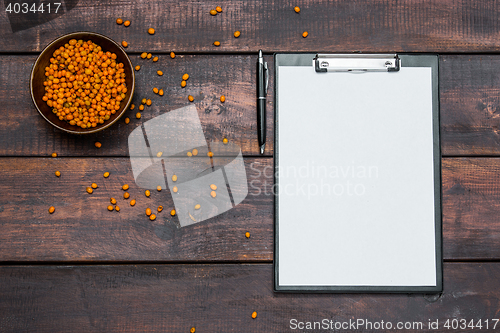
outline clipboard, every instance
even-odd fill
[[[441,292],[443,287],[442,262],[441,161],[439,132],[438,55],[378,54],[333,54],[297,53],[293,54],[275,54],[274,126],[274,291],[279,292],[396,293]]]

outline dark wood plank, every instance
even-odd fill
[[[0,25],[0,51],[38,51],[59,35],[75,31],[93,31],[105,34],[118,41],[126,40],[130,43],[129,50],[134,51],[152,50],[157,51],[207,52],[248,51],[256,52],[259,48],[274,51],[323,51],[346,52],[358,51],[379,52],[395,51],[416,52],[461,52],[496,51],[500,50],[498,35],[500,28],[497,18],[500,14],[500,7],[495,1],[454,2],[435,0],[423,2],[411,0],[400,1],[366,0],[353,2],[320,0],[308,1],[303,0],[294,2],[266,1],[225,2],[221,4],[224,12],[214,17],[208,13],[217,5],[210,1],[185,2],[171,1],[153,2],[145,0],[135,1],[115,1],[65,0],[66,3],[79,2],[74,9],[54,20],[33,28],[13,33],[3,10]],[[114,22],[118,17],[131,20],[132,24],[127,28]],[[150,26],[157,30],[153,37],[146,33]],[[296,4],[303,10],[298,15],[292,10]],[[232,35],[235,30],[241,30],[241,37],[237,39]],[[218,49],[211,44],[216,40],[222,41]],[[309,31],[309,38],[302,38],[302,31]]]
[[[475,154],[490,155],[499,155],[500,149],[500,57],[493,55],[461,56],[451,55],[441,57],[440,68],[440,90],[441,124],[442,154],[449,155]]]
[[[272,178],[266,179],[263,170],[271,168],[272,159],[246,159],[246,170],[249,183],[247,198],[235,208],[208,220],[179,229],[177,217],[171,217],[170,212],[174,207],[170,191],[151,189],[151,197],[147,198],[142,189],[135,185],[130,162],[128,158],[61,158],[2,158],[0,162],[0,197],[0,257],[1,261],[111,261],[125,261],[246,260],[272,260],[273,215],[272,210]],[[144,212],[149,206],[154,212],[160,204],[165,209],[151,222]],[[106,210],[112,196],[117,199],[120,212]],[[127,201],[123,197],[122,184],[129,184],[130,197]],[[99,187],[90,195],[85,191],[94,181]],[[50,205],[57,209],[52,215],[48,213]],[[108,170],[110,177],[105,179],[102,174]],[[55,170],[61,171],[60,179],[55,176]],[[133,199],[137,201],[134,207],[128,203]],[[251,233],[250,240],[245,237],[246,231]],[[268,170],[269,177],[272,177],[272,170]],[[265,185],[268,192],[264,192]]]
[[[500,160],[496,158],[490,158],[452,159],[443,159],[443,173],[443,220],[444,250],[445,256],[464,259],[473,257],[479,259],[500,258],[500,236],[500,193],[499,186]]]
[[[143,60],[137,55],[132,55],[133,63],[143,65],[137,76],[136,105],[143,97],[152,98],[153,106],[143,111],[141,121],[134,118],[137,108],[133,111],[127,111],[126,116],[130,117],[131,123],[127,125],[120,121],[109,129],[95,135],[81,136],[70,135],[54,129],[40,117],[33,106],[27,89],[18,89],[29,86],[29,74],[35,56],[0,56],[0,66],[5,69],[0,77],[0,125],[3,129],[0,133],[0,156],[48,156],[55,150],[62,156],[128,156],[127,138],[131,131],[139,124],[166,112],[189,104],[186,97],[190,94],[194,96],[207,141],[219,141],[225,137],[241,146],[243,153],[247,155],[258,155],[256,127],[255,84],[255,57],[235,55],[215,55],[179,56],[172,60],[168,55],[161,55],[157,64]],[[500,155],[500,127],[500,55],[463,55],[458,56],[442,56],[440,64],[441,122],[442,155]],[[268,126],[267,137],[272,139],[273,79],[271,75],[268,108]],[[182,73],[190,73],[189,85],[183,90],[179,84]],[[152,91],[154,86],[165,89],[164,97],[156,96]],[[268,138],[266,154],[271,156],[273,149],[272,140]],[[227,97],[226,103],[221,104],[218,99],[222,93]],[[95,140],[104,144],[99,150],[94,147]],[[161,78],[154,73],[161,68],[165,73]],[[272,57],[265,57],[273,69]]]
[[[336,322],[364,320],[372,323],[384,321],[386,326],[389,321],[395,328],[398,322],[408,322],[416,328],[407,332],[430,331],[440,332],[459,331],[444,329],[447,320],[489,321],[489,330],[483,325],[484,331],[492,331],[492,319],[498,319],[498,300],[500,296],[500,263],[445,263],[444,268],[444,290],[441,295],[403,294],[277,294],[272,291],[272,264],[222,265],[212,265],[68,266],[50,266],[0,267],[0,330],[5,331],[69,332],[74,330],[90,332],[129,332],[136,331],[159,332],[189,332],[191,327],[196,327],[196,332],[293,332],[290,326],[292,318],[302,322],[326,320]],[[364,325],[351,329],[334,331],[375,332]],[[439,330],[430,330],[428,321],[439,323]],[[474,332],[479,329],[468,327],[459,332]],[[256,320],[250,317],[255,310],[258,314]]]
[[[174,225],[177,219],[168,215],[174,204],[168,191],[157,192],[153,189],[151,198],[146,198],[142,190],[135,185],[129,160],[125,158],[1,158],[0,165],[0,261],[142,261],[241,260],[272,260],[273,234],[272,158],[245,158],[249,193],[247,198],[234,209],[208,220],[188,227],[178,228]],[[500,226],[498,222],[500,195],[499,187],[500,159],[493,158],[443,159],[443,251],[445,259],[459,260],[500,259]],[[153,223],[144,214],[146,207],[155,209],[160,204],[166,208]],[[119,213],[106,211],[111,196],[117,198],[121,209]],[[131,199],[123,200],[121,186],[126,183],[130,185]],[[94,181],[100,186],[91,196],[84,189]],[[56,212],[50,216],[47,211],[50,206],[56,206]],[[133,198],[137,200],[136,207],[130,207],[128,202]],[[106,171],[112,172],[107,180],[101,175]],[[62,172],[60,179],[54,176],[56,169]],[[246,230],[252,234],[250,240],[244,237]]]
[[[128,156],[127,138],[131,131],[140,124],[169,111],[189,105],[188,95],[194,96],[199,116],[207,141],[221,141],[225,137],[232,142],[238,144],[246,155],[260,155],[257,139],[256,122],[256,57],[246,56],[177,56],[174,60],[165,54],[159,56],[160,60],[156,63],[141,59],[139,55],[130,56],[134,65],[141,65],[140,71],[136,73],[136,88],[133,101],[137,107],[133,110],[128,110],[118,122],[108,129],[99,133],[80,136],[69,134],[55,129],[38,114],[29,95],[29,79],[31,67],[35,60],[35,56],[0,56],[0,65],[5,69],[0,78],[0,125],[5,129],[0,132],[0,155],[47,156],[56,151],[61,156]],[[273,109],[271,97],[268,103],[267,122],[268,128],[267,137],[272,139]],[[151,98],[153,105],[145,108],[139,121],[135,116],[142,98]],[[187,86],[181,89],[180,83],[185,72],[190,75]],[[273,141],[269,138],[265,149],[268,155],[272,153]],[[153,87],[164,90],[164,97],[153,93]],[[269,96],[273,94],[273,80],[271,76],[270,81]],[[95,141],[102,142],[102,148],[97,150],[94,146]],[[164,76],[157,76],[156,71],[162,69]],[[227,98],[222,104],[219,99],[222,94]],[[131,121],[128,125],[124,123],[125,117],[129,117]],[[267,57],[272,71],[272,57]]]

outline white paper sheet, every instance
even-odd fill
[[[278,173],[279,191],[279,225],[278,242],[279,250],[278,283],[282,286],[436,286],[434,185],[431,67],[402,68],[398,73],[377,72],[359,73],[316,73],[312,67],[281,66],[279,70],[278,100],[279,168]]]

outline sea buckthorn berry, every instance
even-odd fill
[[[124,199],[128,199],[130,196],[131,195],[127,192],[125,192],[123,196],[124,196]]]
[[[115,209],[118,213],[120,211],[120,207],[119,206],[115,206]]]
[[[303,31],[302,37],[305,38],[308,36],[308,32],[306,30],[304,33]]]
[[[295,12],[298,13],[300,12],[300,8],[297,6],[295,6],[294,9]]]
[[[218,13],[217,12],[215,9],[211,9],[213,10],[210,10],[210,14],[213,16],[214,16]]]
[[[135,106],[135,104],[131,104],[130,106],[130,110],[134,110]]]
[[[156,56],[153,58],[153,62],[157,62],[159,58]]]
[[[193,327],[190,329],[190,333],[195,333],[195,327]]]
[[[163,74],[163,72],[159,70],[157,71],[157,75],[162,76]]]
[[[103,175],[104,178],[108,178],[110,174],[109,172],[105,172]]]
[[[217,47],[221,45],[222,44],[218,41],[216,41],[212,44]]]
[[[228,143],[228,139],[226,138],[223,139],[223,144],[227,144]]]
[[[215,191],[216,189],[217,191],[217,186],[215,184],[211,184],[210,187],[211,189]]]
[[[153,91],[156,95],[159,91],[158,88],[154,87],[153,90]]]
[[[188,81],[187,80],[189,79],[189,75],[187,73],[182,76],[182,80]]]
[[[223,94],[220,98],[220,102],[223,103],[224,103],[226,99],[224,95]]]
[[[50,214],[54,213],[55,212],[55,208],[56,207],[52,206],[48,208],[50,209],[48,210]]]
[[[197,149],[193,149],[192,154],[194,155],[192,156],[197,156],[198,154],[198,150]]]
[[[136,200],[134,198],[132,201],[131,199],[130,205],[133,206],[136,204]]]
[[[150,193],[151,194],[149,190],[146,190],[145,193],[146,197],[150,197]]]
[[[94,190],[95,189],[99,186],[95,183],[92,183],[91,186]]]
[[[102,144],[99,142],[95,142],[95,147],[97,148],[101,148]]]
[[[174,193],[177,193],[178,191],[178,189],[175,185],[172,190],[173,190]]]
[[[157,155],[157,157],[161,157],[162,156],[162,152],[158,152]]]
[[[159,205],[161,206],[158,206],[157,211],[160,212],[163,210],[163,206]]]
[[[159,91],[159,95],[162,96],[164,95],[164,93],[163,89],[160,89]]]
[[[149,217],[151,221],[154,221],[156,219],[156,215],[155,214],[151,214]]]
[[[190,157],[192,157],[192,152],[188,151],[190,152],[187,152],[187,156]]]
[[[147,106],[151,106],[152,104],[152,103],[151,99],[148,99],[146,103]]]
[[[109,211],[113,211],[114,209],[115,208],[111,205],[108,205],[107,208]]]
[[[139,111],[143,111],[144,110],[144,106],[142,103],[139,107]]]
[[[234,33],[234,37],[237,38],[241,35],[241,32],[239,31],[235,31]]]
[[[207,155],[209,157],[213,157],[213,152],[208,152]]]
[[[151,209],[149,208],[147,208],[145,212],[147,216],[150,216],[152,213]]]
[[[177,176],[175,175],[172,176],[172,181],[175,181],[173,182],[177,181]]]
[[[60,177],[61,174],[60,171],[56,171],[55,174],[57,177]]]
[[[194,97],[191,95],[189,95],[188,98],[189,101],[192,102],[194,101]]]
[[[119,25],[120,25],[124,22],[123,21],[121,18],[117,18],[119,19],[116,19],[116,23]]]
[[[121,43],[124,48],[127,48],[128,47],[128,43],[126,41],[122,41],[122,43]]]
[[[55,152],[50,155],[54,158],[58,156],[57,153],[55,153]]]
[[[149,53],[147,55],[147,59],[151,59],[152,55],[153,54]]]
[[[87,193],[92,194],[93,193],[93,189],[91,187],[87,187],[86,189]]]
[[[196,209],[194,210],[197,210],[201,208],[201,205],[200,204],[196,204],[194,208]]]
[[[129,189],[129,185],[128,184],[124,184],[122,187],[123,190],[125,191]]]
[[[142,104],[146,104],[147,100],[146,98],[143,98],[141,101]]]
[[[136,118],[139,119],[141,118],[141,113],[137,112],[139,113],[136,113]]]
[[[139,71],[141,67],[139,66],[141,65],[136,65],[135,67],[135,71]]]
[[[117,201],[115,198],[110,198],[110,203],[114,205],[118,202]]]
[[[162,189],[161,186],[157,186],[157,191],[160,192],[161,192]]]
[[[131,22],[128,20],[124,22],[124,26],[126,27],[130,26]]]
[[[130,120],[127,116],[125,119],[125,123],[128,124],[129,124]]]
[[[176,212],[173,208],[170,213],[172,215],[170,216],[175,216]]]
[[[184,80],[181,81],[181,86],[182,88],[186,87],[186,81]]]
[[[172,52],[171,51],[170,56],[173,60],[175,58],[175,54],[176,53]]]
[[[246,238],[250,238],[250,233],[248,232],[245,233]]]
[[[218,7],[217,5],[216,10],[218,13],[222,12],[222,9],[219,5]]]
[[[251,316],[254,320],[257,316],[257,312],[253,312]]]
[[[147,53],[146,52],[142,52],[144,53],[141,53],[141,58],[144,59],[147,57]]]
[[[210,193],[213,198],[217,197],[215,196],[217,195],[215,191],[211,191],[211,193]]]
[[[156,32],[155,31],[153,28],[149,28],[148,31],[149,34],[152,35]]]

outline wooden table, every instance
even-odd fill
[[[13,33],[4,11],[0,15],[0,155],[0,331],[87,332],[136,331],[187,332],[194,325],[197,332],[291,332],[290,319],[304,321],[364,319],[372,321],[417,322],[440,321],[440,331],[447,319],[490,320],[500,317],[500,159],[500,3],[492,1],[453,2],[444,0],[360,1],[226,1],[220,4],[224,12],[212,17],[208,12],[220,3],[164,1],[98,1],[80,0],[72,10],[50,22]],[[261,190],[273,180],[262,172],[273,163],[273,144],[268,141],[265,156],[259,156],[256,138],[255,68],[256,52],[260,47],[273,70],[273,51],[381,52],[439,52],[442,157],[444,292],[438,295],[406,294],[274,294],[272,285],[273,196]],[[173,204],[168,191],[156,192],[148,200],[134,182],[128,157],[127,136],[138,125],[167,111],[188,105],[187,95],[193,94],[207,141],[220,141],[225,137],[243,148],[248,179],[256,180],[246,200],[235,208],[211,220],[178,229],[168,213]],[[132,63],[143,66],[137,74],[136,105],[142,97],[151,98],[154,105],[145,110],[141,120],[134,119],[135,111],[126,111],[131,124],[121,121],[102,133],[80,137],[56,131],[37,114],[29,95],[29,73],[37,55],[45,45],[61,34],[83,30],[102,33],[119,42],[126,39]],[[163,204],[166,208],[153,223],[144,214],[145,208]],[[129,183],[131,196],[139,202],[134,208],[122,200],[121,184]],[[118,198],[120,213],[105,210],[111,196]],[[156,64],[139,58],[143,50],[160,57]],[[268,138],[272,138],[273,112],[268,112]],[[190,74],[187,88],[179,87],[182,73]],[[84,191],[94,181],[100,186],[91,196]],[[114,23],[117,17],[133,22],[128,28]],[[154,86],[166,90],[163,98],[151,92]],[[152,37],[146,31],[150,26],[157,30]],[[303,10],[297,15],[292,9],[296,4]],[[164,70],[164,77],[155,76],[156,69]],[[47,211],[52,204],[57,210],[51,216]],[[217,100],[220,95],[227,96],[224,105]],[[273,98],[268,99],[268,110],[273,110]],[[106,170],[112,174],[107,180],[101,176]],[[242,31],[239,38],[232,37],[235,30]],[[216,39],[221,42],[220,48],[211,45]],[[102,143],[100,150],[93,146],[96,140]],[[60,179],[54,176],[56,169],[62,172]],[[307,38],[300,37],[303,31],[310,32]],[[50,158],[51,152],[58,152],[58,158]],[[256,319],[250,318],[253,311],[259,312]],[[174,60],[169,57],[171,50],[177,54]],[[462,331],[479,331],[468,327]]]

